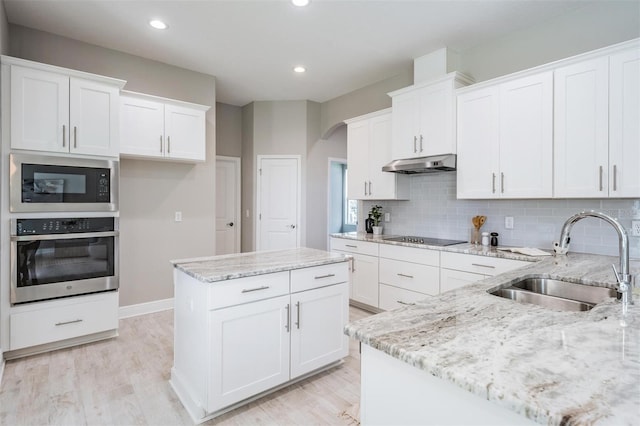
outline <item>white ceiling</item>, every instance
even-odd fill
[[[4,0],[8,21],[17,24],[216,76],[218,101],[241,106],[255,100],[309,100],[323,102],[394,75],[411,66],[412,59],[446,46],[460,52],[514,31],[535,25],[585,5],[587,1],[565,0],[390,0],[383,1],[313,0],[307,8],[297,8],[287,0],[200,0],[196,1],[174,0]],[[147,23],[152,18],[162,18],[170,28],[163,31],[153,30]],[[306,74],[294,74],[291,69],[300,63],[309,69]]]

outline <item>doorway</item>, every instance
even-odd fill
[[[301,179],[300,166],[301,160],[300,156],[269,156],[259,155],[257,159],[258,166],[257,175],[257,185],[256,250],[272,250],[292,248],[300,247],[300,236],[302,231],[300,227]]]
[[[216,156],[216,255],[238,253],[240,252],[241,225],[240,218],[241,159],[237,157]]]

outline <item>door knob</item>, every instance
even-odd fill
[[[229,222],[228,224],[227,222],[227,226],[232,227],[234,226],[234,223],[233,222]]]

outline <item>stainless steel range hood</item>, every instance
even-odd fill
[[[406,174],[411,174],[430,173],[446,171],[456,171],[456,154],[447,154],[443,155],[395,160],[382,167],[382,171]]]

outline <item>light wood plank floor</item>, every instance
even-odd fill
[[[0,425],[193,425],[192,421],[168,384],[173,358],[173,311],[166,311],[121,320],[118,338],[6,362],[0,392]],[[211,425],[353,425],[358,423],[344,413],[352,412],[359,402],[360,388],[360,359],[357,341],[350,340],[350,356],[343,365],[288,387],[205,423]],[[350,307],[351,320],[369,316],[367,312]]]

